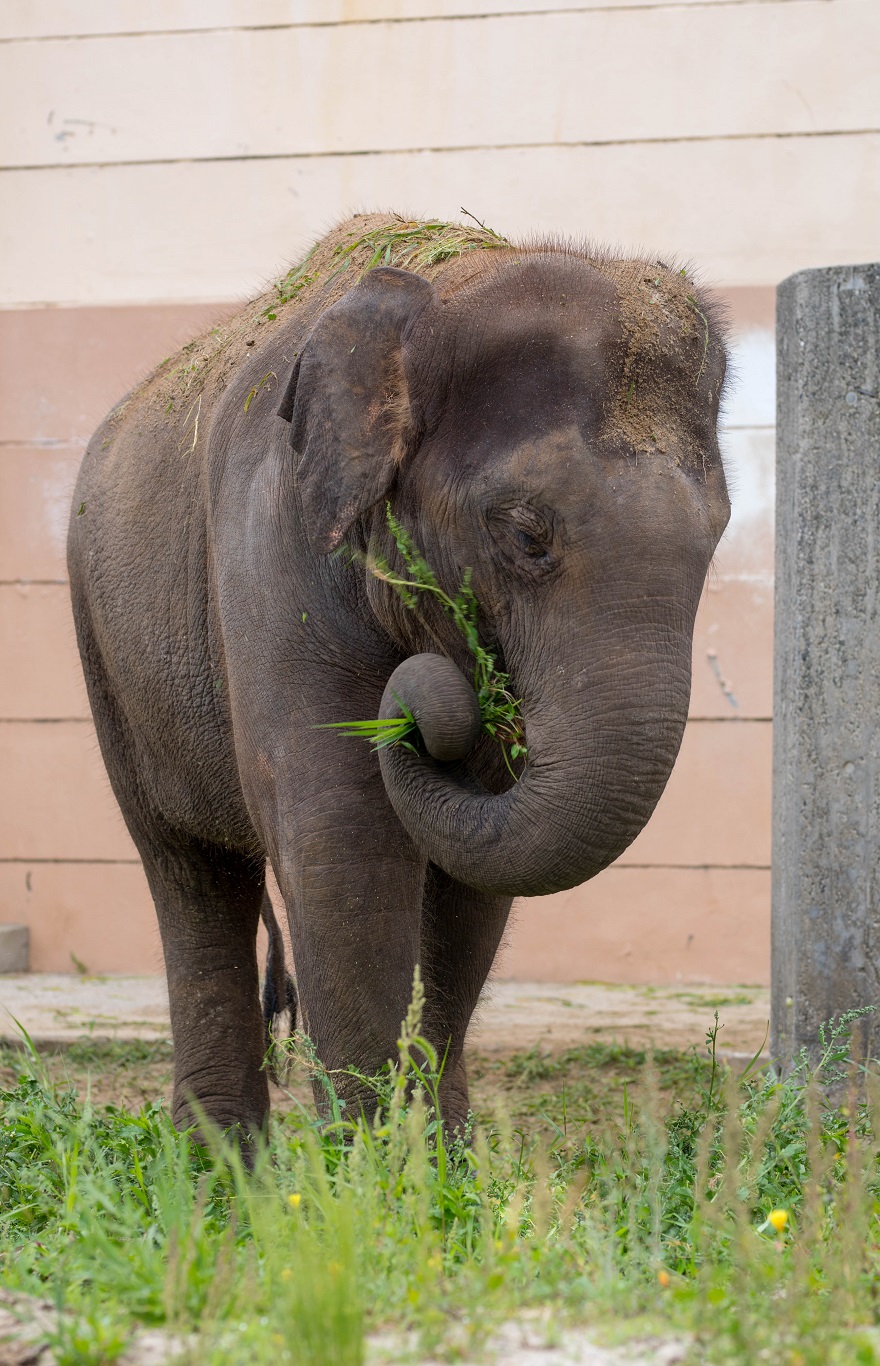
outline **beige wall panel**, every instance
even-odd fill
[[[656,984],[678,982],[765,984],[769,983],[770,932],[770,871],[628,869],[615,865],[582,887],[548,897],[523,900],[515,905],[513,926],[496,963],[496,976],[531,981],[600,981]]]
[[[67,458],[67,454],[50,448],[64,442],[64,433],[72,434],[74,445],[83,443],[112,404],[166,356],[236,307],[233,303],[219,303],[17,309],[0,309],[0,441],[43,442],[47,459]],[[731,341],[733,377],[726,391],[722,448],[741,507],[746,492],[752,519],[756,497],[763,515],[772,499],[773,435],[759,430],[775,421],[775,340],[770,328],[735,330]],[[776,304],[774,288],[721,290],[721,301],[736,315],[756,309],[772,314]],[[22,453],[6,450],[0,460]],[[760,485],[753,495],[750,484],[756,479]]]
[[[671,866],[770,866],[770,725],[764,722],[690,722],[675,769],[651,821],[621,860],[624,864]],[[12,722],[0,724],[0,770],[5,776],[0,788],[0,858],[124,859],[137,857],[109,786],[92,727],[86,722]]]
[[[745,721],[694,721],[688,726],[675,769],[650,824],[622,858],[625,863],[669,865],[769,865],[770,775],[770,725]],[[0,747],[5,753],[0,808],[7,807],[0,857],[127,857],[133,855],[105,777],[91,726],[76,723],[28,724],[24,722],[0,726]],[[36,588],[27,602],[19,601],[17,588],[0,594],[0,628],[9,638],[17,625],[29,648],[18,650],[1,686],[6,715],[21,716],[31,708],[45,715],[88,715],[63,589]],[[43,662],[56,679],[39,676]],[[49,593],[56,596],[42,600],[36,595]]]
[[[93,973],[162,973],[163,961],[155,913],[141,865],[55,863],[0,863],[0,922],[24,923],[30,927],[31,969],[40,972],[75,972],[72,954]]]
[[[113,796],[91,723],[79,721],[47,723],[13,722],[0,724],[0,845],[0,860],[17,859],[84,860],[130,860],[138,857]]]
[[[193,29],[250,28],[268,25],[356,23],[383,20],[416,20],[426,17],[452,17],[503,13],[514,14],[546,10],[609,9],[632,7],[633,0],[260,0],[258,8],[249,0],[133,0],[5,0],[0,10],[0,39],[114,33],[138,34]],[[729,4],[732,0],[675,0],[675,4]],[[667,6],[671,0],[638,0],[640,7]],[[802,0],[768,0],[777,4],[798,3]],[[813,0],[817,5],[827,0]]]
[[[798,268],[873,259],[880,229],[880,139],[880,135],[738,140],[642,145],[409,154],[5,172],[0,180],[1,303],[107,303],[231,299],[248,295],[348,209],[394,204],[403,211],[454,218],[463,204],[499,230],[512,234],[559,230],[623,244],[650,243],[652,251],[685,255],[720,285],[772,284]],[[57,223],[65,223],[64,252],[59,250]]]
[[[4,662],[0,675],[0,719],[81,718],[90,715],[76,643],[67,585],[0,585],[0,657]]]
[[[774,333],[775,327],[775,290],[766,286],[740,286],[725,292],[725,300],[731,324],[736,333],[747,335],[754,332]]]
[[[63,442],[81,448],[111,407],[164,357],[230,311],[228,305],[188,305],[101,309],[0,309],[0,443]],[[66,537],[69,468],[74,456],[69,450],[58,486],[53,485],[51,518],[53,554],[59,550],[58,530]],[[21,461],[22,451],[8,452],[0,447],[0,470],[8,454]],[[34,462],[47,458],[50,453],[34,452]],[[36,479],[44,480],[35,462]]]
[[[0,45],[0,166],[24,166],[436,148],[482,147],[880,129],[880,7],[875,0],[838,0],[834,5],[796,4],[607,10],[401,24],[329,25],[293,29],[247,30]],[[376,73],[392,71],[395,80],[376,80]]]
[[[722,453],[733,469],[734,479],[738,478],[737,466],[743,455],[736,445],[736,432],[742,429],[774,428],[776,419],[775,373],[776,369],[775,320],[768,327],[734,330],[729,340],[729,372],[723,395],[720,419],[726,437],[722,442]],[[722,291],[724,300],[731,299],[735,304],[741,291]],[[775,312],[775,287],[760,292],[771,297],[771,309]],[[757,294],[758,290],[747,293]]]
[[[522,980],[573,981],[767,983],[769,970],[769,874],[762,871],[613,869],[582,887],[550,897],[518,901],[507,939],[496,963],[495,976]],[[155,913],[141,867],[137,865],[0,863],[0,921],[30,925],[33,971],[73,971],[71,951],[93,972],[162,972],[162,956]]]
[[[770,866],[770,827],[772,726],[767,722],[741,721],[689,722],[676,765],[650,822],[618,862],[622,865],[695,866]]]
[[[746,719],[770,719],[772,713],[773,591],[758,583],[722,579],[712,574],[704,591],[695,626],[690,714],[693,718]]]
[[[549,897],[518,901],[505,945],[496,963],[495,976],[522,980],[573,981],[767,983],[769,971],[769,874],[762,871],[624,869],[613,867],[583,887]],[[58,864],[0,863],[0,921],[29,924],[34,971],[73,971],[71,951],[93,972],[162,972],[162,957],[155,913],[140,865]]]
[[[81,447],[2,446],[0,450],[0,584],[16,580],[66,580],[65,546],[72,490],[82,456]],[[0,329],[3,318],[17,315],[0,315]]]

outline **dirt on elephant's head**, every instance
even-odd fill
[[[678,463],[704,459],[706,447],[693,424],[681,419],[701,411],[716,414],[725,372],[725,317],[717,299],[698,287],[686,270],[654,261],[596,256],[592,263],[616,285],[627,347],[621,381],[606,413],[605,436],[625,444],[637,454],[659,455]]]
[[[156,415],[181,422],[196,442],[202,401],[221,393],[243,364],[260,353],[295,315],[297,336],[304,337],[317,317],[346,293],[370,270],[383,265],[409,270],[437,283],[442,297],[461,292],[503,264],[553,253],[583,260],[615,285],[626,346],[617,392],[606,397],[605,437],[641,452],[684,457],[676,414],[713,395],[712,386],[719,385],[717,357],[724,344],[717,304],[697,287],[687,272],[654,260],[617,257],[590,244],[543,237],[517,243],[477,222],[466,224],[433,220],[419,221],[387,213],[356,215],[345,220],[317,242],[299,263],[236,313],[165,360],[115,411],[111,419],[119,418],[135,397]],[[262,383],[281,383],[278,375],[269,368]]]

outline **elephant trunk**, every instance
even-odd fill
[[[692,621],[619,631],[610,653],[607,638],[580,656],[605,661],[572,671],[559,667],[551,683],[525,689],[528,761],[520,781],[503,794],[490,793],[477,782],[461,762],[475,741],[479,727],[477,704],[469,684],[450,661],[435,655],[414,656],[398,667],[385,688],[381,715],[397,716],[403,701],[419,723],[428,755],[398,746],[379,752],[384,782],[395,812],[411,837],[435,864],[464,884],[496,894],[537,895],[566,889],[588,880],[617,858],[643,828],[663,791],[681,744],[689,701]]]

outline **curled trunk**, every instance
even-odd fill
[[[460,702],[469,686],[448,659],[424,654],[405,661],[390,678],[383,697],[382,716],[400,715],[399,698],[420,718],[432,717],[422,729],[429,752],[426,756],[397,746],[380,752],[384,782],[394,809],[405,829],[431,860],[460,882],[495,894],[538,895],[566,889],[586,881],[614,861],[643,828],[662,793],[678,752],[686,720],[690,686],[690,633],[653,631],[648,649],[642,634],[632,649],[617,650],[615,666],[559,673],[526,713],[529,760],[520,781],[503,794],[492,794],[475,781],[463,762],[474,741],[473,704]],[[442,749],[432,748],[429,733],[443,734]],[[593,658],[609,658],[607,646]]]

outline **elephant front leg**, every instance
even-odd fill
[[[399,825],[379,786],[368,785],[359,797],[340,803],[323,818],[320,809],[329,805],[326,797],[290,827],[300,826],[296,843],[279,851],[272,859],[288,913],[303,1026],[348,1115],[374,1113],[377,1093],[364,1078],[376,1076],[396,1054],[400,1029],[411,999],[414,973],[419,956],[421,907],[426,866]],[[314,1084],[317,1107],[326,1110],[327,1095],[319,1077]]]
[[[512,898],[479,892],[462,885],[431,864],[426,881],[422,920],[421,963],[426,993],[425,1033],[445,1060],[439,1098],[447,1132],[463,1131],[469,1111],[469,1094],[464,1055],[465,1035],[481,992],[490,971],[508,919]]]

